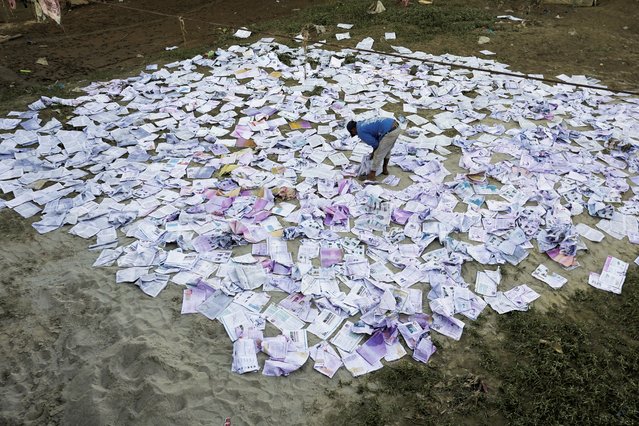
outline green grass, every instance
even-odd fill
[[[627,425],[639,423],[639,276],[635,269],[628,277],[621,297],[591,289],[580,291],[570,298],[566,308],[555,307],[556,311],[545,313],[533,310],[497,316],[493,313],[486,315],[495,325],[496,336],[481,337],[486,324],[470,324],[459,344],[448,344],[433,357],[428,365],[417,363],[407,357],[363,379],[358,393],[349,399],[335,396],[335,411],[328,414],[325,421],[334,424],[512,424],[516,425],[603,424]],[[455,365],[451,360],[457,356]]]
[[[567,310],[558,314],[519,313],[499,318],[499,326],[506,334],[509,350],[516,361],[507,364],[497,373],[503,376],[502,396],[498,402],[510,423],[517,424],[635,424],[639,419],[639,344],[637,337],[639,322],[639,278],[635,273],[627,280],[622,297],[590,290],[579,292],[573,297]]]
[[[371,15],[366,12],[367,8],[371,4],[371,0],[351,0],[333,2],[304,9],[295,15],[280,20],[259,24],[255,29],[284,32],[290,35],[299,33],[304,26],[310,24],[327,26],[328,32],[336,30],[334,26],[338,23],[349,23],[354,24],[351,34],[378,28],[387,27],[389,31],[394,30],[398,32],[398,38],[422,38],[444,33],[464,33],[482,27],[490,26],[492,22],[492,15],[483,9],[454,4],[422,6],[415,3],[408,7],[397,6],[394,2],[385,2],[386,11],[380,14]],[[321,34],[319,38],[325,37]]]

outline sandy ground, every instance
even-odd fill
[[[1,232],[0,313],[0,424],[21,424],[222,424],[225,416],[232,416],[234,424],[303,424],[327,407],[326,390],[337,387],[339,378],[346,379],[351,375],[342,370],[333,381],[313,371],[311,362],[290,378],[274,379],[255,374],[241,376],[230,372],[232,346],[221,324],[211,321],[200,315],[180,315],[182,287],[171,285],[155,299],[146,296],[133,286],[115,284],[113,268],[98,269],[90,267],[98,253],[88,251],[86,242],[61,230],[42,236],[37,234],[26,220],[7,210],[0,213]]]

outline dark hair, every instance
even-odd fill
[[[351,121],[348,122],[346,127],[349,132],[351,132],[356,129],[356,122],[351,120]]]

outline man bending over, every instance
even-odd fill
[[[352,137],[356,135],[365,143],[373,148],[372,167],[367,177],[368,180],[374,180],[380,165],[383,160],[383,169],[382,174],[388,175],[388,165],[390,158],[392,149],[400,133],[399,123],[391,118],[385,118],[377,117],[358,122],[352,121],[348,121],[347,128]]]

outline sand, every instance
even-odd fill
[[[269,378],[258,374],[238,375],[230,372],[232,345],[220,323],[211,321],[200,315],[180,315],[182,288],[172,284],[155,299],[145,296],[136,286],[115,284],[115,268],[91,268],[98,253],[88,251],[86,241],[59,230],[46,235],[38,235],[28,221],[11,211],[3,210],[0,214],[0,373],[0,424],[146,424],[150,425],[195,424],[222,425],[226,416],[231,416],[234,424],[308,424],[329,405],[326,390],[336,388],[339,379],[348,380],[351,374],[342,369],[332,381],[313,370],[311,361],[300,371],[287,378]]]

